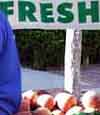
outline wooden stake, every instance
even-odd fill
[[[80,31],[77,30],[77,31],[73,29],[68,29],[66,32],[66,38],[65,53],[65,67],[64,74],[65,78],[64,83],[64,89],[69,92],[73,94],[79,98],[80,94],[80,70],[81,54],[81,35]]]

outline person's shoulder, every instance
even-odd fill
[[[6,14],[2,11],[0,9],[0,28],[5,28],[5,25],[7,25],[8,21]]]
[[[5,22],[5,25],[8,21],[8,18],[5,12],[4,12],[0,10],[0,23],[4,24]]]
[[[4,12],[0,10],[0,20],[7,18],[6,17],[5,13]]]
[[[0,10],[0,18],[5,16],[5,13],[4,12]]]

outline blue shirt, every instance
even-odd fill
[[[15,113],[18,109],[20,103],[21,97],[21,78],[20,69],[20,65],[19,61],[16,47],[14,38],[13,38],[14,36],[10,25],[9,24],[9,23],[6,17],[0,12],[0,115],[12,115],[12,113]]]

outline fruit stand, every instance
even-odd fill
[[[36,29],[65,29],[66,31],[66,36],[65,57],[65,63],[64,78],[65,76],[64,85],[64,89],[38,90],[37,91],[33,90],[26,91],[22,93],[22,101],[21,105],[20,110],[16,115],[100,115],[100,90],[92,89],[82,94],[80,90],[80,84],[79,86],[80,78],[80,72],[81,50],[81,30],[85,29],[100,29],[99,17],[99,1],[91,0],[78,1],[62,0],[55,0],[51,1],[45,0],[36,0],[35,2],[31,0],[18,0],[14,1],[8,0],[9,1],[3,0],[0,4],[2,4],[0,7],[2,9],[6,12],[13,28],[14,29],[31,29],[29,28]],[[86,17],[90,16],[90,18]]]
[[[16,114],[19,115],[51,115],[100,115],[100,91],[98,90],[91,90],[84,93],[83,94],[80,99],[79,99],[73,95],[62,89],[52,89],[50,90],[37,90],[39,91],[31,90],[27,91],[22,94],[23,99],[22,104],[20,109],[20,113]]]

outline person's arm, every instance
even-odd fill
[[[3,49],[3,33],[1,28],[0,30],[0,55],[2,53]]]
[[[20,65],[18,56],[16,47],[15,40],[13,38],[13,33],[11,28],[5,16],[0,12],[0,115],[11,115],[17,112],[18,111],[21,99],[21,78]]]

